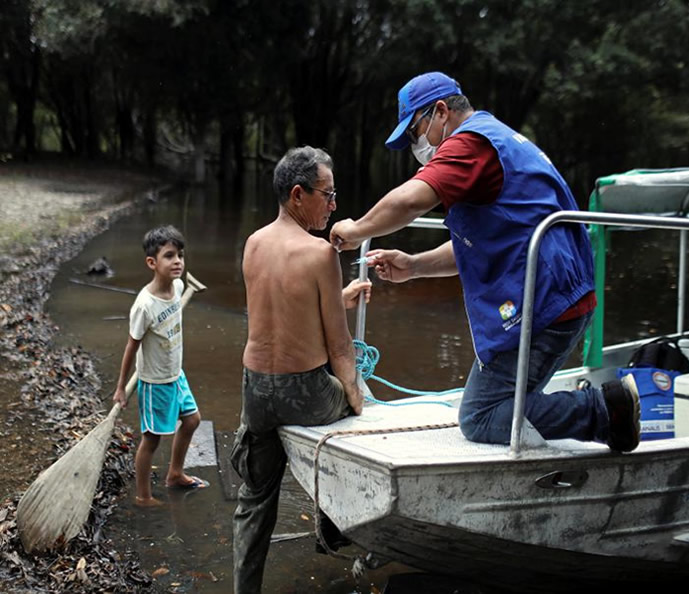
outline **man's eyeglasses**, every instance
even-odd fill
[[[329,204],[335,201],[336,199],[336,190],[328,191],[323,190],[318,188],[313,188],[311,189],[319,192],[326,196],[326,202]]]
[[[412,144],[416,144],[417,140],[418,140],[415,131],[419,124],[425,117],[429,116],[435,104],[432,104],[425,110],[416,122],[405,130],[405,132],[409,139]]]

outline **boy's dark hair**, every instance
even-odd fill
[[[181,232],[171,225],[166,225],[151,229],[145,235],[143,239],[143,249],[146,256],[155,258],[161,248],[167,243],[171,243],[179,250],[183,250],[185,245],[185,240]]]

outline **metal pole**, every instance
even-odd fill
[[[677,329],[677,333],[683,333],[684,316],[684,312],[686,292],[686,267],[687,235],[687,231],[683,229],[680,233],[680,245],[678,291]]]
[[[444,219],[439,218],[427,217],[419,217],[407,225],[407,227],[421,228],[432,229],[439,229],[443,230],[448,231],[447,227],[444,223]]]
[[[360,293],[357,305],[357,311],[355,331],[355,339],[363,341],[365,337],[366,313],[366,303],[364,293]],[[362,244],[360,250],[360,256],[358,280],[363,281],[368,280],[368,266],[365,259],[365,255],[369,251],[371,240],[369,237]],[[363,390],[364,386],[364,381],[360,370],[357,370],[357,383]],[[356,350],[357,357],[362,355],[362,349],[358,348]]]
[[[567,222],[590,223],[648,228],[662,228],[684,230],[689,229],[689,219],[674,217],[661,217],[645,215],[628,215],[612,213],[572,211],[560,211],[550,215],[537,226],[528,246],[524,293],[515,394],[515,398],[510,445],[512,454],[516,456],[520,452],[528,374],[528,366],[532,331],[533,309],[538,253],[542,239],[549,228],[555,224]]]

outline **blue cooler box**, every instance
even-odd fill
[[[641,440],[647,440],[675,438],[674,392],[674,378],[681,374],[679,372],[649,367],[635,367],[633,368],[620,368],[617,372],[618,379],[630,373],[634,376],[640,395],[641,409]]]

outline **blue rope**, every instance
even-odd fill
[[[361,355],[356,355],[356,368],[361,371],[364,380],[373,379],[391,388],[404,393],[412,395],[423,396],[429,395],[434,396],[442,396],[457,392],[456,388],[439,392],[429,391],[421,391],[402,387],[391,382],[383,378],[374,375],[375,368],[380,359],[380,354],[377,348],[368,345],[363,341],[354,339],[353,342],[354,346],[361,351]],[[416,404],[438,404],[450,407],[454,407],[451,403],[443,401],[403,402],[397,401],[391,402],[381,401],[369,395],[364,398],[368,401],[389,406],[400,406]]]

